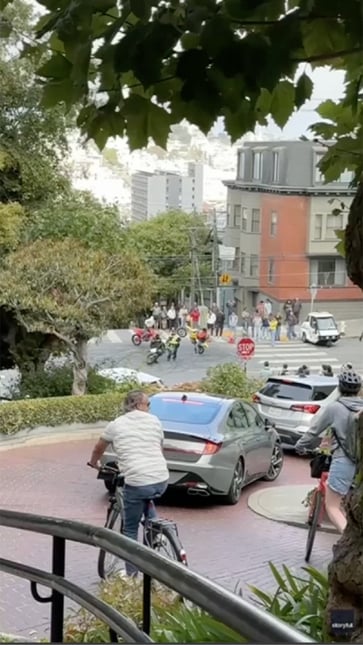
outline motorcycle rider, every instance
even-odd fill
[[[194,349],[197,354],[198,351],[198,345],[201,345],[205,343],[208,339],[208,332],[206,328],[203,328],[197,332],[196,336],[196,340],[195,344]]]
[[[174,329],[171,329],[171,332],[166,342],[167,354],[167,360],[170,361],[171,359],[176,360],[177,354],[180,344],[181,340],[179,336],[175,331]]]
[[[338,375],[339,399],[326,406],[315,417],[309,428],[295,445],[296,453],[304,454],[316,446],[317,438],[330,428],[331,435],[331,443],[332,459],[328,477],[325,498],[325,506],[329,518],[339,532],[343,533],[347,522],[342,507],[342,502],[352,486],[356,471],[356,465],[351,457],[347,453],[345,446],[346,439],[351,420],[351,414],[363,411],[363,398],[359,396],[362,385],[362,378],[353,371],[346,371]]]
[[[164,348],[164,342],[161,337],[159,333],[157,333],[154,338],[150,341],[150,349],[157,349],[156,354],[157,356],[154,362],[156,363],[158,362],[158,358],[163,354]]]

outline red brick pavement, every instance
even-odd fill
[[[309,483],[307,462],[293,456],[287,456],[281,477],[274,483],[257,482],[246,489],[239,504],[234,507],[215,505],[201,498],[180,499],[174,496],[161,504],[160,515],[176,520],[192,568],[231,589],[240,585],[248,598],[248,585],[252,584],[270,590],[273,585],[267,564],[269,559],[278,565],[285,563],[294,569],[304,565],[303,556],[306,534],[303,529],[280,524],[260,517],[247,508],[248,495],[259,487]],[[1,508],[44,514],[103,525],[107,498],[102,483],[96,480],[95,474],[85,465],[94,441],[73,441],[67,444],[55,444],[19,448],[0,453],[0,472]],[[40,605],[31,599],[29,583],[0,573],[0,631],[18,632],[25,636],[33,632],[41,635],[46,633],[49,610],[48,605]],[[0,556],[44,568],[50,566],[50,538],[20,531],[0,527]],[[70,544],[67,553],[67,576],[88,589],[97,584],[96,562],[97,552],[92,547]],[[314,547],[312,565],[323,568],[329,560],[335,536],[320,534]]]

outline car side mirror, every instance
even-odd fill
[[[270,419],[265,418],[264,421],[264,427],[266,431],[270,430],[271,428],[275,428],[275,424],[270,421],[268,420]]]

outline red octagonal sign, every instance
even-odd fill
[[[237,347],[237,353],[242,360],[247,360],[252,359],[253,356],[255,352],[255,343],[253,339],[249,338],[243,338],[238,342]]]

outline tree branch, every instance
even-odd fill
[[[56,331],[57,330],[53,330],[50,332],[60,340],[62,341],[71,349],[72,353],[76,353],[76,348],[74,343],[68,338],[62,334]]]
[[[92,301],[86,305],[86,310],[88,310],[90,308],[99,304],[101,304],[104,302],[111,301],[110,297],[105,297],[103,298],[102,298],[95,300]]]
[[[361,46],[350,50],[342,50],[337,52],[326,54],[321,54],[302,58],[298,59],[292,58],[291,61],[297,63],[301,63],[322,62],[332,60],[346,56],[355,54],[363,51],[363,46]]]

